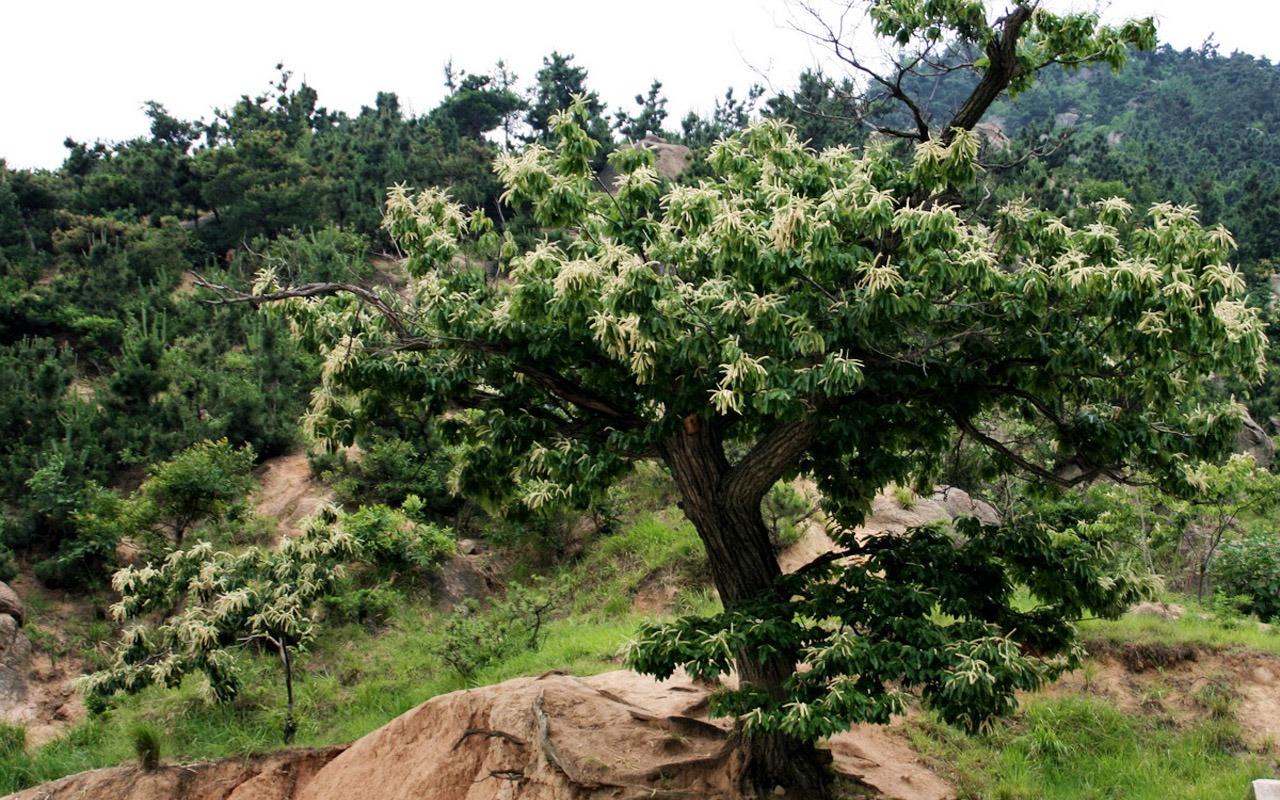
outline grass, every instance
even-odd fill
[[[1264,626],[1251,618],[1224,617],[1193,605],[1189,605],[1181,618],[1173,620],[1155,616],[1126,615],[1117,620],[1086,620],[1080,624],[1081,633],[1086,642],[1092,640],[1115,644],[1123,643],[1129,646],[1148,644],[1170,645],[1178,644],[1211,650],[1241,649],[1280,656],[1280,627]]]
[[[1249,752],[1242,743],[1238,726],[1231,718],[1212,716],[1178,729],[1157,716],[1124,713],[1103,699],[1088,697],[1030,698],[1016,716],[996,723],[988,733],[970,738],[960,730],[928,718],[913,723],[912,738],[916,747],[955,781],[961,800],[984,798],[996,800],[1066,799],[1075,800],[1196,800],[1242,796],[1250,780],[1270,776],[1274,765],[1265,754]]]

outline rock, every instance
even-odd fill
[[[870,514],[858,529],[870,534],[883,533],[903,533],[907,530],[940,520],[949,521],[951,516],[941,503],[931,497],[915,497],[905,503],[899,500],[894,491],[880,492],[873,500]]]
[[[1129,612],[1136,616],[1152,616],[1170,620],[1180,619],[1185,614],[1185,608],[1182,604],[1147,602],[1141,602],[1132,607]]]
[[[8,614],[0,614],[0,722],[16,725],[25,725],[33,721],[28,701],[29,691],[29,665],[32,649],[29,641],[15,618]]]
[[[614,797],[642,797],[659,787],[673,796],[735,798],[734,784],[740,766],[727,729],[686,715],[690,706],[707,695],[685,677],[662,683],[631,673],[609,673],[584,679],[554,673],[440,696],[421,705],[359,741],[327,765],[299,794],[296,800],[349,800],[356,797],[376,797],[382,800],[476,800],[517,796],[524,800],[561,800]]]
[[[483,567],[480,558],[474,555],[454,555],[442,563],[438,572],[435,587],[435,595],[443,608],[450,609],[458,607],[465,599],[472,598],[481,599],[491,594],[496,588],[495,582]]]
[[[1246,796],[1246,800],[1280,800],[1280,780],[1268,779],[1259,779],[1252,782]]]
[[[989,146],[993,150],[999,152],[1009,148],[1011,141],[1003,127],[1003,121],[998,119],[992,119],[974,124],[973,132],[981,137]]]
[[[622,146],[622,148],[633,147],[640,147],[654,152],[656,156],[655,168],[659,176],[673,181],[689,167],[692,151],[686,146],[667,142],[657,136],[651,136],[639,142]],[[607,166],[600,172],[600,181],[613,194],[619,175],[611,166]]]
[[[315,750],[294,749],[255,758],[236,757],[218,762],[143,771],[134,765],[92,771],[24,791],[7,800],[252,800],[512,800],[596,800],[651,797],[696,797],[711,800],[746,800],[738,788],[745,764],[728,720],[707,720],[708,689],[681,672],[663,682],[621,670],[581,679],[557,672],[440,696],[424,703],[349,746]],[[944,800],[955,796],[954,790],[920,764],[905,737],[884,726],[865,725],[830,738],[833,768],[879,792],[876,796],[906,800]]]
[[[1275,446],[1268,433],[1246,412],[1242,421],[1242,426],[1233,443],[1233,452],[1240,453],[1253,456],[1257,466],[1264,469],[1270,466],[1275,455]]]
[[[932,497],[913,496],[904,502],[902,491],[890,489],[881,492],[873,499],[871,512],[859,529],[867,533],[902,533],[911,528],[918,527],[937,521],[949,521],[959,515],[973,515],[985,524],[997,524],[1001,521],[998,512],[987,503],[974,499],[964,490],[953,487],[940,486],[935,488]]]
[[[12,617],[20,628],[25,623],[25,609],[18,595],[5,582],[0,582],[0,615],[6,615]]]
[[[462,539],[457,541],[457,552],[462,555],[474,555],[478,553],[480,549],[478,543],[472,539]]]
[[[243,756],[202,764],[160,767],[145,771],[136,766],[122,766],[80,773],[9,796],[6,800],[44,800],[55,797],[61,800],[222,800],[292,800],[320,769],[344,750],[343,746],[318,749],[296,748],[247,759]],[[356,791],[350,798],[371,796]]]
[[[984,524],[991,525],[998,525],[1001,520],[998,512],[986,502],[974,499],[965,491],[956,487],[941,486],[935,488],[933,499],[941,504],[951,518],[968,514],[977,518]]]

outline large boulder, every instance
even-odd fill
[[[317,774],[297,795],[297,800],[349,800],[353,797],[377,797],[381,800],[568,800],[675,797],[741,800],[738,784],[744,764],[726,721],[706,719],[709,688],[680,675],[661,682],[628,671],[580,678],[554,673],[434,698],[352,745]],[[934,800],[955,796],[947,784],[923,767],[904,740],[881,726],[866,726],[830,739],[835,768],[877,789],[882,797]]]
[[[960,488],[947,486],[940,486],[935,488],[933,499],[938,502],[951,518],[962,516],[974,516],[985,525],[996,525],[1000,523],[1000,515],[992,506],[984,501],[973,498],[969,493]]]
[[[710,688],[681,674],[662,682],[630,672],[619,671],[578,679],[558,672],[435,697],[344,749],[292,750],[253,759],[234,758],[208,764],[143,771],[134,766],[92,771],[21,792],[9,800],[55,797],[71,800],[350,800],[361,797],[389,800],[621,800],[660,797],[694,797],[712,800],[745,800],[738,788],[744,762],[727,721],[706,719]],[[876,796],[904,800],[944,800],[955,795],[947,784],[924,767],[899,731],[881,726],[858,726],[829,740],[835,768],[879,792]]]
[[[656,136],[650,136],[642,140],[622,147],[636,147],[649,150],[655,154],[656,158],[655,168],[659,176],[674,181],[689,167],[693,152],[686,146],[668,142]],[[612,195],[615,191],[618,174],[611,166],[607,166],[600,172],[600,181]]]
[[[28,706],[28,681],[29,665],[32,649],[30,643],[22,629],[25,616],[23,605],[17,595],[7,584],[0,582],[0,722],[11,724],[24,724],[28,721],[24,713]]]
[[[0,616],[8,616],[13,618],[19,627],[25,622],[25,609],[18,595],[5,582],[0,582]]]
[[[1245,413],[1242,426],[1234,441],[1233,452],[1240,453],[1253,456],[1257,466],[1264,469],[1270,466],[1275,454],[1275,444],[1267,433],[1249,414]]]
[[[965,491],[954,487],[938,486],[931,497],[924,497],[900,490],[888,490],[878,493],[873,500],[870,513],[858,530],[868,534],[887,533],[903,533],[907,530],[938,521],[949,522],[957,516],[966,515],[976,516],[984,524],[999,524],[999,514],[989,504],[973,498]]]

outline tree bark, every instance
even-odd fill
[[[683,511],[698,532],[706,550],[714,583],[726,610],[734,610],[749,602],[774,596],[781,573],[761,512],[761,501],[768,489],[794,464],[809,443],[813,428],[806,422],[783,424],[767,436],[735,466],[726,459],[720,433],[714,422],[695,419],[662,443],[659,450],[681,493]],[[758,791],[768,792],[778,785],[800,793],[799,797],[828,797],[832,782],[824,760],[814,744],[780,734],[749,737],[744,742],[747,759],[744,780]],[[735,659],[740,683],[765,690],[775,703],[785,700],[785,680],[794,673],[797,654],[784,654],[762,659],[749,652],[738,652]]]

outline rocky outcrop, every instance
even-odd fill
[[[461,542],[458,553],[444,560],[436,571],[432,594],[441,608],[454,611],[470,598],[483,599],[494,593],[500,584],[486,564],[486,557],[477,550],[472,541],[472,548],[466,548]]]
[[[320,749],[292,749],[253,758],[231,758],[216,762],[178,766],[162,766],[148,771],[136,766],[126,766],[88,771],[12,795],[7,800],[151,800],[293,800],[301,787],[309,783],[321,769],[342,751],[342,746]],[[375,796],[357,792],[345,800]]]
[[[662,683],[630,672],[614,672],[583,679],[557,673],[444,695],[428,701],[344,749],[287,751],[253,760],[232,759],[212,764],[144,771],[132,766],[84,773],[20,793],[11,800],[57,797],[66,800],[303,800],[585,800],[694,797],[710,800],[743,800],[738,785],[743,763],[727,722],[706,719],[709,688],[680,675]],[[892,729],[869,725],[830,739],[835,768],[875,788],[883,797],[916,800],[943,800],[954,795],[946,783],[923,767],[903,738]]]
[[[10,616],[20,628],[24,624],[25,618],[25,609],[18,595],[5,582],[0,582],[0,616]]]
[[[25,618],[25,610],[18,596],[7,584],[0,582],[0,720],[9,724],[24,724],[23,712],[28,706],[28,676],[31,653],[31,645],[22,629]]]
[[[1264,469],[1270,466],[1275,455],[1275,444],[1265,430],[1249,414],[1245,413],[1241,429],[1233,442],[1233,452],[1240,453],[1253,456],[1257,466]]]
[[[917,496],[910,492],[896,491],[883,491],[873,499],[871,511],[858,530],[870,534],[886,532],[899,533],[937,521],[949,521],[960,515],[973,515],[985,524],[998,524],[1000,520],[998,512],[987,503],[974,499],[964,490],[953,487],[938,486],[931,497]]]
[[[989,504],[981,500],[974,499],[969,493],[962,489],[955,487],[941,486],[936,488],[932,499],[939,503],[950,518],[965,515],[975,517],[984,524],[995,525],[1000,523],[999,513]]]
[[[659,176],[673,181],[689,167],[693,152],[686,146],[667,142],[659,137],[651,136],[635,143],[626,145],[622,147],[637,147],[649,150],[655,154],[656,160],[655,168]],[[618,174],[611,166],[607,166],[600,172],[600,180],[610,193],[614,193]]]

